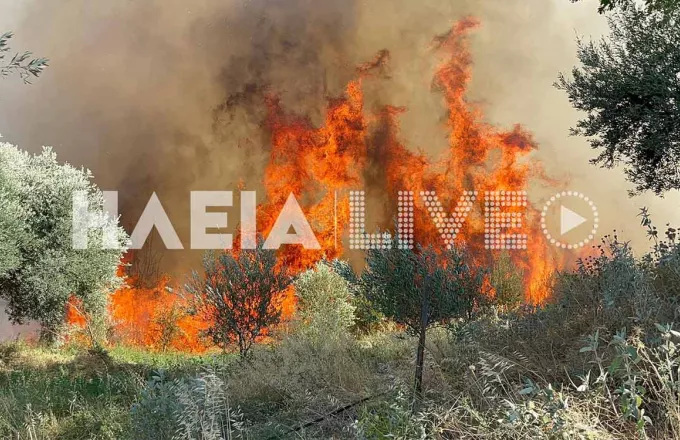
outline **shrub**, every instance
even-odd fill
[[[354,314],[355,308],[350,302],[350,295],[347,283],[342,277],[333,271],[326,262],[322,261],[316,265],[314,269],[310,269],[299,276],[295,283],[295,290],[298,300],[298,312],[301,322],[299,330],[317,342],[323,342],[330,338],[336,338],[346,334],[355,322]]]
[[[255,341],[266,328],[279,323],[281,316],[281,301],[283,293],[293,280],[286,267],[278,268],[275,250],[264,250],[260,241],[256,250],[241,250],[236,253],[226,251],[216,255],[211,252],[206,253],[203,260],[204,274],[195,271],[186,287],[195,308],[211,325],[207,333],[214,343],[226,350],[229,345],[235,342],[238,346],[240,355],[245,357]]]
[[[489,280],[494,292],[494,303],[502,308],[506,310],[512,310],[517,308],[523,301],[524,291],[523,272],[514,266],[508,252],[503,252],[494,262],[490,273]]]
[[[366,335],[376,330],[384,323],[385,317],[367,297],[365,294],[361,281],[349,263],[343,260],[335,259],[329,263],[333,270],[345,280],[351,296],[350,302],[354,307],[354,319],[353,332]]]
[[[217,440],[246,437],[246,426],[239,408],[231,408],[226,385],[214,370],[209,370],[193,378],[186,378],[169,381],[162,372],[153,376],[144,389],[138,402],[134,404],[131,410],[132,430],[133,438],[140,440]]]

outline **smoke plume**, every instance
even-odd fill
[[[31,150],[51,144],[63,160],[90,168],[103,190],[118,190],[123,223],[130,231],[153,191],[158,194],[186,248],[189,243],[189,190],[232,190],[240,184],[251,190],[261,188],[269,137],[263,126],[265,93],[277,93],[286,109],[320,123],[328,99],[342,94],[345,84],[355,75],[357,66],[373,59],[383,49],[391,53],[385,74],[365,84],[367,110],[388,104],[407,108],[400,121],[403,143],[435,156],[447,147],[446,132],[441,128],[445,110],[440,97],[430,91],[432,74],[438,62],[431,49],[432,37],[447,31],[455,21],[473,14],[483,25],[473,36],[472,51],[475,64],[470,100],[481,106],[490,122],[504,126],[521,123],[534,133],[548,174],[566,182],[565,187],[589,194],[599,206],[603,233],[615,228],[644,247],[644,232],[635,225],[638,206],[649,205],[659,224],[679,217],[677,193],[662,201],[652,197],[630,200],[621,171],[601,171],[586,163],[593,154],[582,139],[568,138],[568,130],[577,118],[565,95],[551,87],[559,71],[568,71],[575,63],[575,35],[601,34],[605,27],[593,1],[575,4],[560,0],[466,0],[462,1],[426,0],[319,1],[309,0],[145,0],[25,2],[19,7],[11,0],[0,0],[0,9],[8,12],[0,24],[17,35],[14,48],[31,50],[52,60],[44,75],[28,87],[11,80],[0,84],[0,131],[9,141]],[[198,257],[187,250],[166,253],[164,268],[184,272]],[[534,188],[533,197],[549,195],[555,188]],[[238,222],[237,209],[230,212],[230,225]]]

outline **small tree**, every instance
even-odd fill
[[[189,294],[197,313],[207,318],[211,325],[207,333],[214,343],[226,350],[231,343],[237,343],[240,355],[245,357],[256,339],[266,328],[280,323],[282,294],[293,280],[286,267],[278,268],[275,251],[262,249],[261,242],[255,250],[242,250],[238,252],[224,251],[216,255],[212,252],[206,252],[203,261],[204,275],[194,271],[185,289]]]
[[[6,255],[0,258],[0,297],[6,300],[9,317],[18,324],[26,320],[37,320],[42,326],[41,338],[46,342],[54,342],[62,334],[68,301],[72,297],[82,304],[82,313],[90,320],[104,322],[107,310],[108,292],[120,284],[117,270],[127,237],[122,228],[118,227],[119,249],[103,249],[101,231],[90,230],[88,249],[74,249],[72,242],[73,214],[73,195],[75,191],[86,192],[90,210],[103,210],[103,193],[91,182],[92,176],[89,171],[58,163],[55,154],[47,148],[41,154],[32,155],[4,142],[0,146],[0,203],[9,210],[0,212],[0,236]],[[104,220],[117,224],[118,220]]]
[[[475,307],[482,298],[483,273],[470,265],[461,251],[454,249],[438,253],[428,246],[417,251],[396,249],[367,251],[366,267],[362,275],[362,281],[367,296],[386,316],[404,325],[418,337],[415,376],[415,392],[418,399],[422,398],[422,382],[426,336],[427,329],[433,324],[458,317],[471,317]]]
[[[153,324],[157,332],[158,338],[158,347],[162,352],[166,352],[170,347],[173,341],[178,337],[183,335],[183,331],[179,324],[180,319],[183,317],[183,310],[176,304],[170,304],[158,311],[153,321]]]

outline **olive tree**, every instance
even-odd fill
[[[572,134],[585,136],[598,154],[591,162],[606,168],[622,165],[629,181],[635,185],[635,193],[651,191],[657,194],[680,188],[680,50],[680,9],[672,8],[665,12],[651,12],[634,4],[631,0],[624,0],[628,7],[615,11],[609,18],[609,36],[599,41],[578,41],[578,55],[581,65],[574,68],[570,77],[561,74],[555,86],[566,92],[573,107],[586,114],[572,130]]]
[[[236,343],[241,356],[245,357],[258,336],[262,335],[265,329],[280,322],[282,294],[293,280],[287,267],[278,267],[275,250],[264,250],[261,241],[255,250],[223,251],[216,254],[209,251],[203,257],[203,274],[195,270],[184,288],[196,312],[210,323],[207,333],[214,343],[226,350],[231,344]]]
[[[60,335],[65,319],[66,305],[71,297],[75,297],[82,306],[86,315],[92,319],[105,316],[108,293],[121,282],[116,272],[128,238],[115,219],[102,220],[117,231],[118,249],[104,249],[101,231],[88,230],[89,243],[86,249],[77,249],[72,245],[73,217],[73,196],[76,191],[86,195],[90,210],[103,210],[103,194],[93,182],[90,171],[58,163],[56,154],[47,147],[41,154],[30,154],[7,143],[0,143],[0,207],[0,246],[2,250],[0,260],[0,298],[7,300],[7,312],[11,320],[17,324],[32,319],[42,324],[42,339],[53,342]]]
[[[405,326],[418,337],[415,374],[415,391],[418,399],[422,398],[422,382],[426,336],[427,329],[434,324],[456,318],[470,318],[475,308],[484,298],[482,291],[484,272],[475,268],[463,252],[455,248],[438,253],[431,247],[414,250],[392,249],[368,250],[366,258],[366,266],[361,276],[367,298],[387,317]]]

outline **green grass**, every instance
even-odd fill
[[[211,355],[198,356],[179,353],[154,353],[138,349],[123,347],[115,347],[106,355],[94,354],[72,347],[57,349],[46,349],[13,343],[2,345],[0,353],[0,438],[53,439],[117,439],[126,437],[129,427],[129,411],[147,380],[156,371],[161,369],[169,371],[178,376],[193,374],[201,368],[215,362],[218,357]]]

